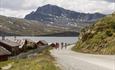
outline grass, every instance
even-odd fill
[[[11,60],[0,62],[0,68],[4,66],[5,66],[10,63],[11,65],[12,63],[12,68],[8,70],[60,70],[60,68],[56,66],[54,58],[50,55],[49,49],[47,49],[45,50],[41,53],[37,55],[37,56],[32,58],[20,59],[16,60],[15,58],[15,60]]]
[[[109,15],[103,18],[98,21],[97,22],[97,23],[93,25],[83,29],[80,34],[80,38],[75,47],[72,48],[72,50],[79,52],[88,53],[95,54],[99,54],[114,55],[115,53],[115,13],[111,15]]]

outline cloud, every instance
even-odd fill
[[[38,7],[48,4],[51,4],[59,6],[64,8],[67,9],[79,12],[91,13],[98,12],[106,14],[109,14],[113,12],[115,8],[115,6],[114,8],[115,4],[114,0],[70,0],[72,1],[66,0],[0,0],[0,15],[2,11],[2,14],[10,15],[16,17],[17,17],[17,15],[14,14],[18,14],[18,18],[19,17],[24,17],[24,14],[25,16],[28,12],[36,10]],[[4,12],[5,10],[5,14]]]
[[[21,10],[15,11],[17,10],[12,10],[8,9],[0,8],[0,15],[4,15],[9,17],[13,17],[24,18],[26,14],[28,14],[32,11],[30,10]]]
[[[23,1],[21,0],[0,0],[0,7],[10,9],[15,9],[15,10],[23,8],[22,7]]]
[[[105,1],[115,3],[115,0],[103,0]]]

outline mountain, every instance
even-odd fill
[[[41,35],[44,36],[52,36],[65,37],[75,37],[79,35],[79,33],[77,32],[73,32],[67,31],[69,32],[65,31],[67,32],[55,33],[54,33],[46,35]]]
[[[4,31],[0,31],[0,36],[8,35],[9,36],[15,35],[17,34],[5,32]]]
[[[73,48],[73,50],[81,52],[91,53],[100,54],[115,54],[115,13],[112,14],[107,16],[103,18],[96,22],[96,24],[93,24],[93,25],[83,29],[81,31],[78,42],[77,43],[76,47]]]
[[[33,35],[38,36],[42,36],[43,35],[44,36],[54,34],[54,36],[56,32],[56,34],[59,33],[63,33],[64,36],[64,32],[68,32],[68,31],[72,32],[76,32],[76,36],[77,34],[78,33],[74,30],[78,30],[75,28],[71,27],[67,27],[53,26],[47,24],[43,24],[42,22],[30,20],[23,19],[11,17],[8,17],[0,15],[0,35],[23,35],[28,36],[26,35],[30,36]]]
[[[29,14],[25,16],[25,19],[16,18],[12,17],[7,17],[0,15],[0,35],[30,35],[43,36],[41,35],[46,36],[46,35],[50,36],[55,35],[55,36],[59,35],[59,36],[63,35],[61,36],[75,36],[75,32],[77,36],[80,29],[86,26],[88,26],[97,20],[101,18],[106,15],[104,15],[99,13],[92,14],[88,14],[76,12],[68,10],[65,9],[57,6],[48,4],[48,5],[43,6],[38,8],[36,11]]]
[[[25,16],[25,19],[31,20],[35,20],[40,21],[44,23],[51,24],[63,25],[66,26],[64,25],[70,26],[74,26],[78,27],[83,24],[84,25],[83,23],[90,23],[95,21],[105,16],[104,14],[97,13],[91,14],[87,13],[86,15],[86,13],[82,13],[68,10],[65,9],[57,6],[56,5],[52,5],[48,4],[47,5],[40,7],[34,12],[34,11],[29,14]]]

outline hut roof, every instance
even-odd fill
[[[41,40],[38,42],[42,42],[44,44],[48,44],[48,42],[44,40]]]
[[[35,42],[33,40],[29,39],[24,39],[29,42]]]
[[[11,47],[20,46],[18,43],[8,40],[0,40],[0,42],[5,44],[11,46]]]
[[[12,53],[10,52],[6,49],[1,46],[0,47],[0,55],[10,55]]]

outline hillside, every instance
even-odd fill
[[[100,54],[115,54],[115,13],[112,14],[107,16],[103,18],[96,22],[97,23],[89,27],[87,27],[81,30],[81,31],[78,42],[77,41],[76,47],[73,48],[73,50],[81,52],[89,53]]]
[[[54,26],[46,24],[41,23],[43,22],[37,21],[29,20],[17,18],[12,17],[8,17],[0,15],[0,35],[24,35],[28,36],[26,35],[31,36],[29,35],[39,36],[52,34],[65,32],[68,31],[66,32],[70,31],[75,32],[77,29],[78,31],[78,28],[72,27],[68,27],[58,26]]]
[[[56,33],[52,34],[54,33],[46,35],[41,35],[44,36],[55,36],[58,37],[56,36],[61,37],[76,37],[76,34],[78,37],[79,33],[77,32],[63,32],[59,33]]]
[[[82,13],[69,10],[63,8],[55,5],[53,5],[48,4],[40,7],[35,11],[31,12],[31,13],[26,15],[25,18],[26,19],[31,20],[35,20],[40,21],[47,24],[54,24],[55,26],[55,24],[67,26],[74,26],[78,27],[82,25],[86,25],[99,19],[105,16],[104,14],[98,13],[91,14],[89,13]]]
[[[0,62],[0,70],[55,70],[60,70],[60,69],[56,64],[54,57],[53,58],[50,54],[50,48],[46,48],[48,49],[44,49],[42,52],[38,53],[38,52],[32,54],[32,52],[29,57],[24,58],[20,58],[19,60],[19,58],[9,59],[8,61],[4,61]],[[11,67],[8,67],[9,66],[10,64]],[[7,66],[8,68],[6,69],[6,68]],[[5,68],[5,69],[1,69],[4,68]]]

